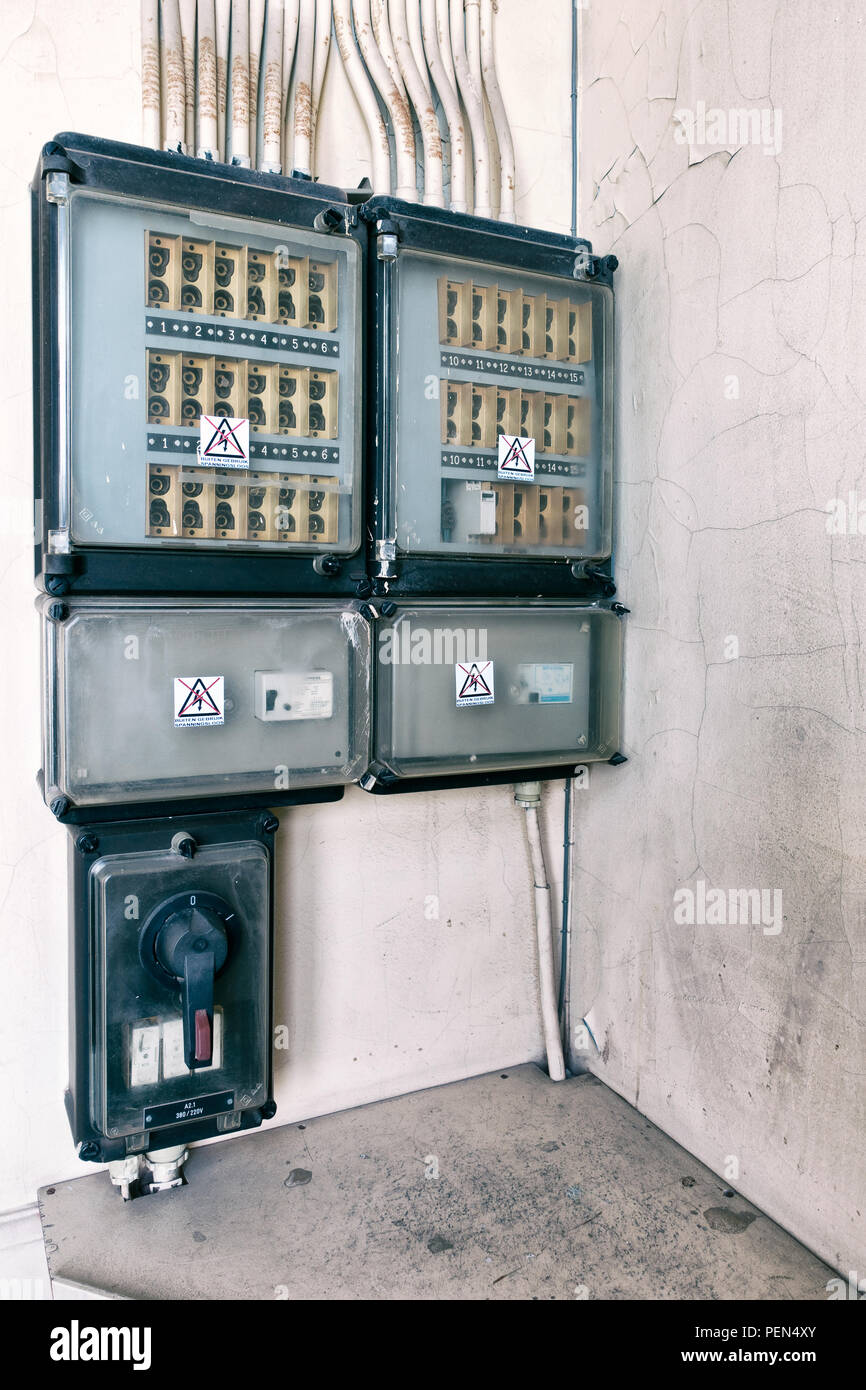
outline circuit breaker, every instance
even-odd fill
[[[361,236],[353,212],[337,189],[73,135],[62,135],[44,150],[34,185],[37,354],[37,568],[48,592],[89,591],[328,593],[351,592],[344,565],[361,543]]]
[[[373,792],[421,789],[436,779],[493,780],[567,775],[568,768],[598,760],[622,761],[619,751],[622,644],[621,607],[554,602],[422,600],[383,605],[392,611],[380,621],[376,647],[376,718],[373,762],[361,786]]]
[[[584,241],[377,197],[362,208],[370,229],[371,330],[377,349],[375,430],[370,437],[377,472],[371,519],[373,573],[382,592],[579,594],[588,591],[611,552],[613,258],[598,260]]]
[[[81,1158],[104,1162],[257,1125],[273,1114],[270,991],[272,951],[273,840],[278,821],[267,812],[78,827],[68,833],[71,865],[70,1073],[67,1108]]]
[[[73,596],[60,600],[44,596],[38,601],[42,617],[44,682],[43,763],[45,798],[59,816],[68,816],[70,809],[137,805],[144,816],[153,804],[198,797],[234,805],[239,797],[257,794],[268,805],[276,805],[300,791],[355,781],[367,766],[369,741],[370,625],[356,604],[336,601],[211,600],[191,606],[181,599]]]

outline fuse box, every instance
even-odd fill
[[[42,616],[44,689],[43,746],[44,792],[48,804],[79,808],[141,805],[198,797],[231,800],[256,793],[273,805],[299,791],[349,783],[363,773],[369,758],[370,625],[356,605],[336,601],[210,600],[191,607],[180,599],[74,596],[62,601],[43,596],[39,601]]]
[[[81,1157],[98,1162],[255,1126],[272,1115],[271,1010],[273,840],[278,821],[268,813],[237,814],[79,827],[69,833],[71,865],[70,1080],[66,1106]]]
[[[371,229],[370,275],[372,324],[377,350],[376,426],[370,442],[376,454],[377,484],[372,510],[373,566],[381,590],[395,595],[428,592],[578,594],[611,552],[613,262],[593,257],[588,242],[380,198],[367,202],[362,212]]]
[[[361,232],[337,189],[74,136],[61,136],[44,152],[34,187],[36,236],[38,449],[37,504],[39,575],[48,591],[350,592],[342,563],[361,543]]]
[[[565,602],[473,601],[422,600],[396,603],[390,617],[382,618],[377,635],[374,760],[361,786],[370,791],[414,789],[428,779],[461,777],[468,780],[486,774],[555,776],[559,768],[617,758],[620,721],[622,630],[619,613],[609,607]]]

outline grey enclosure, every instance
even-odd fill
[[[609,609],[563,604],[421,603],[402,606],[390,627],[380,632],[377,656],[376,759],[398,775],[422,775],[586,762],[611,756],[618,748],[621,668],[621,623]]]
[[[42,601],[46,690],[44,767],[47,799],[62,793],[82,805],[208,794],[246,793],[353,781],[365,769],[368,751],[369,631],[364,617],[337,603],[320,604],[214,601],[192,608],[175,599],[162,602],[83,599],[68,601],[69,616],[60,622],[49,617],[50,601]]]

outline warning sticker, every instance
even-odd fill
[[[499,479],[532,480],[535,475],[535,439],[531,437],[512,436],[500,434],[498,438],[498,470],[497,475]]]
[[[518,703],[559,704],[571,703],[573,698],[573,665],[569,663],[527,663],[518,665],[519,692]]]
[[[467,664],[456,663],[455,668],[456,694],[456,706],[460,708],[477,705],[494,704],[494,665],[492,661]]]
[[[175,728],[188,727],[199,727],[224,724],[224,676],[189,676],[174,678],[174,724]]]
[[[198,451],[199,462],[203,464],[217,464],[221,467],[245,469],[250,465],[249,420],[232,417],[209,417],[203,414],[200,421],[200,443]]]

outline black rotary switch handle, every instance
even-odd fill
[[[213,1053],[214,978],[225,963],[228,952],[228,936],[224,918],[212,908],[189,902],[168,917],[158,930],[153,945],[155,959],[165,972],[181,985],[184,1049],[185,1063],[190,1070],[211,1065]]]

